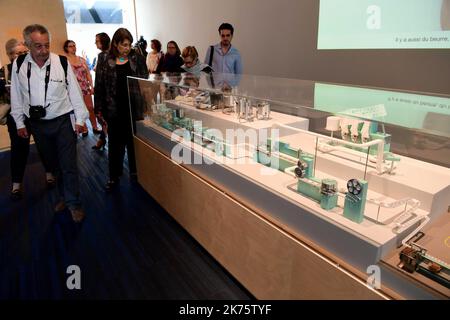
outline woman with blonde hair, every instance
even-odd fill
[[[184,65],[180,67],[186,72],[196,75],[197,75],[201,72],[210,73],[214,70],[207,64],[201,62],[198,58],[198,53],[195,47],[193,46],[189,46],[185,48],[184,48],[181,55],[183,59],[184,63]]]

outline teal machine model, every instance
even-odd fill
[[[276,141],[272,143],[271,139],[268,139],[265,145],[259,147],[255,153],[255,161],[283,172],[287,170],[292,170],[297,178],[297,191],[301,194],[318,202],[322,209],[329,211],[338,206],[338,185],[336,180],[327,178],[321,179],[314,176],[314,165],[315,159],[314,155],[293,148],[287,143]],[[219,152],[225,155],[230,154],[229,147],[217,137],[214,136],[214,132],[185,116],[183,109],[174,109],[168,108],[164,105],[158,105],[157,111],[153,119],[155,123],[172,132],[178,128],[183,128],[190,131],[192,141],[205,147],[209,148],[218,144],[220,145]],[[367,197],[368,184],[365,180],[350,179],[347,184],[348,191],[345,196],[344,213],[345,217],[360,224],[363,220],[365,204]]]
[[[290,147],[289,144],[283,143],[284,142],[275,141],[273,145],[271,139],[268,139],[266,145],[262,146],[259,146],[255,155],[255,161],[264,165],[278,170],[283,172],[287,169],[295,166],[296,160],[298,157],[298,151]],[[285,154],[289,157],[284,157]]]
[[[393,161],[389,158],[394,157],[390,151],[391,135],[384,132],[378,132],[378,123],[373,121],[362,121],[345,119],[341,121],[341,131],[342,139],[349,142],[360,144],[375,140],[384,140],[384,147],[383,151],[385,159]],[[378,145],[374,145],[369,148],[369,155],[378,155]],[[348,148],[363,152],[367,152],[364,148],[360,148],[356,147],[346,146]]]
[[[319,202],[322,209],[327,210],[331,210],[337,206],[338,199],[337,188],[337,181],[332,179],[319,179],[313,176],[312,170],[314,161],[314,159],[308,156],[301,156],[301,157],[294,171],[295,174],[298,179],[297,186],[297,191],[302,194]]]
[[[277,169],[283,172],[287,169],[290,170],[294,167],[294,173],[297,178],[297,191],[301,194],[318,202],[322,209],[329,211],[338,206],[338,184],[336,180],[327,178],[321,179],[314,176],[314,155],[310,154],[291,148],[288,143],[279,142],[275,142],[273,150],[271,140],[268,138],[267,145],[257,149],[256,156],[256,160],[260,163]],[[367,197],[368,185],[367,181],[354,179],[350,179],[347,184],[347,192],[345,197],[344,210],[344,216],[353,221],[359,223],[363,222],[365,205]],[[267,150],[269,150],[279,151],[276,154]],[[297,163],[293,162],[296,158]],[[285,155],[290,157],[283,157]]]
[[[354,179],[352,179],[347,182],[347,188],[348,192],[346,193],[344,207],[344,217],[345,217],[355,222],[359,223],[363,222],[365,205],[367,197],[368,185],[367,181]]]
[[[278,141],[272,147],[272,143],[269,138],[263,152],[260,148],[256,153],[256,160],[260,163],[277,169],[283,172],[289,168],[295,167],[294,173],[298,179],[297,186],[297,191],[302,194],[320,203],[321,207],[326,210],[331,210],[337,206],[338,197],[337,192],[337,181],[330,179],[319,179],[314,176],[314,156],[310,154],[292,148],[286,143]],[[275,154],[267,150],[269,150],[279,151]],[[284,157],[285,154],[289,157]]]
[[[207,127],[201,126],[201,122],[185,116],[184,108],[169,108],[164,104],[159,104],[154,107],[154,113],[152,118],[154,123],[172,132],[178,129],[185,129],[189,131],[191,141],[211,150],[215,151],[217,155],[226,155],[231,153],[230,148],[225,144],[223,140],[218,137],[214,136],[214,130],[210,129]]]
[[[333,137],[333,132],[340,130],[342,141],[349,142],[349,144],[345,143],[340,143],[335,140],[330,140],[327,144],[331,146],[340,146],[370,155],[376,159],[376,166],[377,170],[380,174],[386,172],[390,174],[394,174],[394,163],[400,161],[399,157],[390,152],[391,138],[392,138],[390,134],[385,133],[384,125],[382,125],[383,129],[381,133],[378,129],[378,123],[375,121],[357,119],[346,117],[331,116],[327,118],[327,125],[325,129],[331,132],[331,137]],[[382,163],[386,161],[390,162],[390,168],[383,168]],[[373,141],[382,141],[382,143],[371,144],[370,146],[363,146],[365,144]]]

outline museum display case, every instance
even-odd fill
[[[128,78],[131,111],[134,131],[139,183],[239,281],[258,298],[448,298],[450,274],[450,97],[321,83],[301,80],[213,73],[197,75],[187,74],[153,75],[148,79]],[[257,281],[270,283],[268,288]]]

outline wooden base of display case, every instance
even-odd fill
[[[229,272],[258,299],[385,299],[390,297],[381,290],[374,290],[366,285],[365,280],[353,274],[328,257],[316,251],[294,235],[290,234],[231,196],[224,190],[200,177],[183,166],[176,163],[155,148],[135,137],[135,147],[138,175],[138,181],[149,194],[219,262]]]

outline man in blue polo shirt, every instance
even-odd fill
[[[212,67],[213,72],[238,74],[242,74],[242,64],[241,57],[239,52],[236,48],[232,47],[231,42],[234,33],[234,29],[232,25],[228,23],[224,23],[220,25],[218,30],[221,38],[221,42],[213,46],[210,46],[207,52],[205,59],[205,63]],[[211,51],[212,47],[214,50]]]

